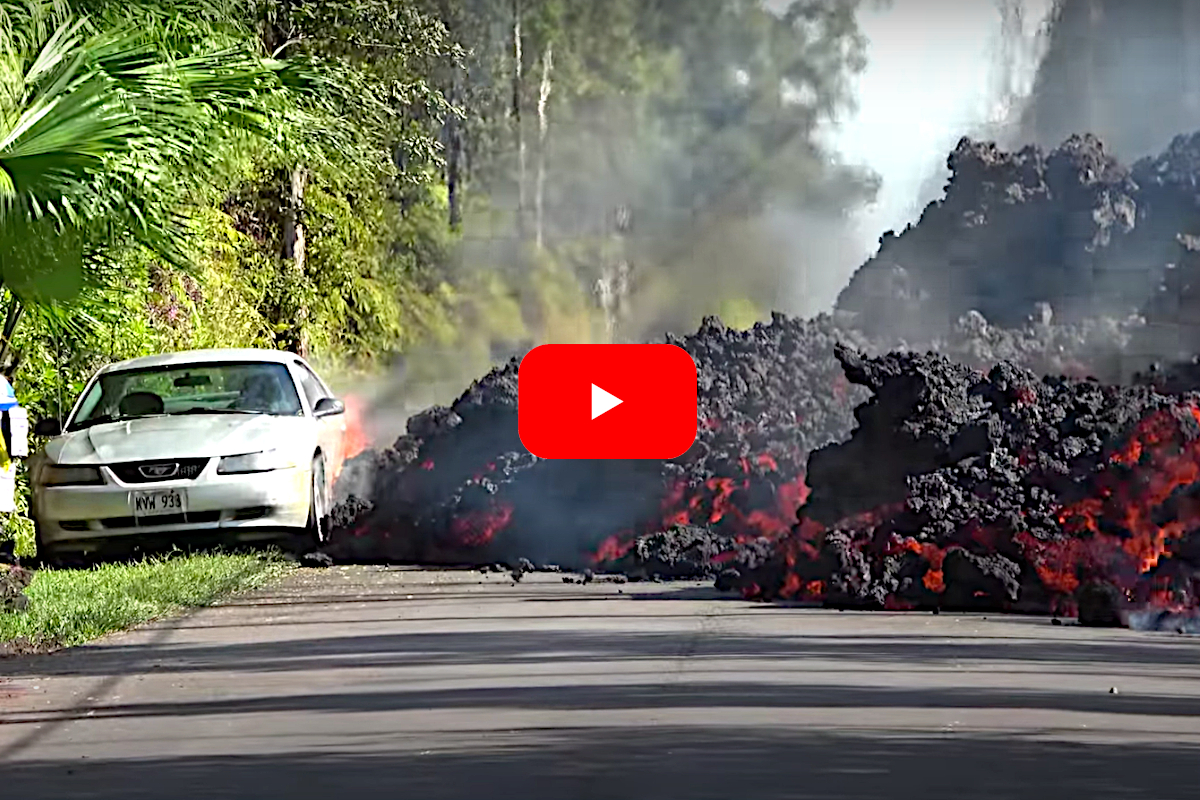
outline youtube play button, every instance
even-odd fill
[[[521,362],[518,375],[518,430],[523,445],[540,458],[575,458],[666,459],[680,456],[694,443],[697,424],[697,375],[694,360],[681,347],[665,344],[619,345],[544,345],[531,350]]]
[[[623,401],[602,389],[594,384],[591,384],[591,418],[594,419],[621,404]]]

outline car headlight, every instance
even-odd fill
[[[104,482],[99,468],[90,466],[70,466],[48,465],[43,468],[41,475],[41,483],[46,486],[63,486],[102,485]]]
[[[263,472],[296,467],[295,459],[277,450],[269,450],[247,454],[222,457],[217,468],[217,474],[233,474]]]

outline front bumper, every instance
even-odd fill
[[[71,545],[86,549],[89,544],[120,537],[152,536],[158,538],[166,534],[200,532],[233,534],[233,538],[250,540],[280,529],[301,529],[308,523],[310,499],[311,469],[307,467],[237,475],[218,475],[216,471],[219,459],[213,458],[196,478],[140,483],[124,483],[107,467],[100,467],[105,485],[85,486],[34,486],[33,514],[38,524],[42,541],[48,544]],[[165,489],[181,490],[186,496],[186,512],[181,514],[135,518],[133,500],[135,492]]]

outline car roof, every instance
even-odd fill
[[[183,351],[145,356],[110,364],[102,368],[99,373],[106,373],[130,369],[141,369],[179,365],[243,361],[284,364],[296,360],[304,361],[293,353],[277,350],[244,348],[246,349],[210,349]]]

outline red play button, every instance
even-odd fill
[[[542,458],[582,458],[663,459],[681,456],[692,444],[696,436],[697,372],[691,356],[679,346],[662,344],[618,345],[543,345],[529,352],[521,362],[518,377],[518,425],[521,441],[530,452]]]

